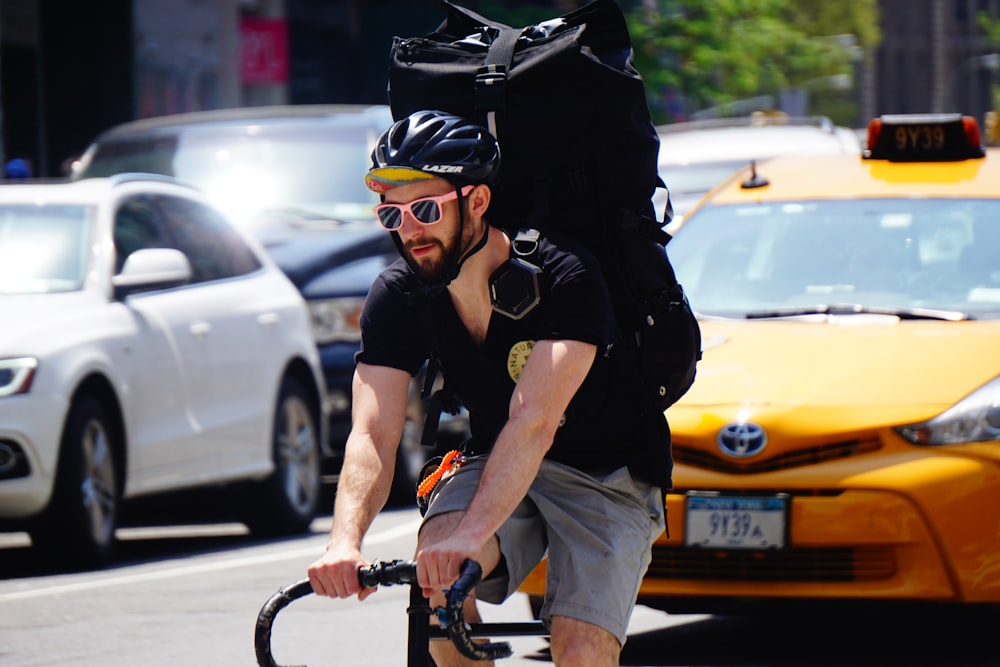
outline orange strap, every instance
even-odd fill
[[[442,461],[437,468],[424,479],[418,487],[417,493],[417,497],[421,498],[429,495],[445,473],[462,463],[461,453],[456,450],[451,450],[444,456]]]

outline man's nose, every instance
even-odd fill
[[[424,225],[418,221],[410,210],[406,210],[402,212],[400,225],[397,231],[402,235],[411,236],[418,232],[423,230]]]

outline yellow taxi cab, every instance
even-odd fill
[[[984,149],[976,120],[958,115],[894,115],[871,121],[864,155],[782,156],[742,170],[708,194],[686,217],[667,250],[701,322],[704,354],[694,387],[667,412],[673,436],[674,486],[666,496],[669,535],[659,538],[639,594],[639,603],[671,612],[737,611],[752,603],[920,602],[995,605],[1000,602],[1000,149]],[[521,587],[536,603],[545,590],[543,565]]]

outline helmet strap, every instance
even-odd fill
[[[458,276],[463,265],[469,258],[484,248],[488,240],[490,224],[484,222],[484,231],[481,237],[447,274],[448,284]],[[465,218],[464,211],[464,202],[460,187],[456,188],[458,193],[458,201],[460,225],[459,224],[460,236],[464,231]]]

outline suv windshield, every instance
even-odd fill
[[[142,172],[168,175],[198,187],[221,209],[235,220],[243,224],[275,210],[286,216],[293,213],[299,222],[373,220],[372,209],[378,198],[366,188],[362,178],[370,163],[370,147],[374,139],[370,132],[360,127],[337,127],[301,122],[289,125],[263,123],[255,125],[211,125],[111,139],[99,143],[83,158],[78,177],[94,177],[126,172]]]

